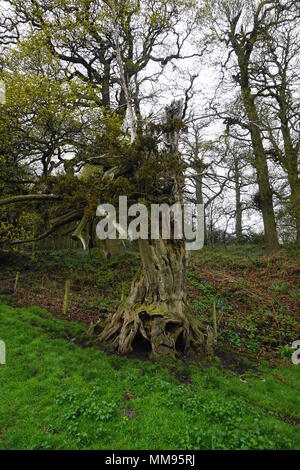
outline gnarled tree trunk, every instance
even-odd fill
[[[212,333],[208,329],[206,337],[200,330],[188,307],[185,295],[185,281],[187,258],[184,240],[165,240],[161,238],[157,240],[138,240],[141,257],[141,267],[132,283],[130,294],[125,302],[117,310],[99,337],[100,341],[111,343],[118,352],[125,354],[131,352],[137,344],[135,343],[142,341],[144,347],[159,356],[175,355],[176,351],[187,353],[191,347],[198,347],[209,352],[212,346],[213,340]],[[165,139],[165,143],[167,154],[172,154],[174,159],[174,168],[170,171],[168,184],[165,185],[165,194],[172,203],[182,202],[182,187],[183,177],[181,170],[177,170],[179,130],[175,121],[182,118],[182,101],[172,103],[166,110],[166,123],[168,124]]]
[[[143,341],[145,348],[151,349],[155,355],[174,355],[176,351],[187,353],[191,348],[198,348],[209,353],[212,345],[212,338],[209,330],[207,335],[203,334],[192,315],[187,304],[184,287],[187,260],[184,242],[173,240],[169,241],[160,239],[151,241],[145,240],[139,240],[139,246],[142,262],[141,267],[132,284],[130,293],[125,303],[121,305],[111,319],[99,338],[100,341],[110,342],[117,351],[124,354],[132,351],[137,341]]]

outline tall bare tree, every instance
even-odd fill
[[[260,95],[253,82],[253,77],[260,57],[259,53],[262,42],[267,40],[274,27],[284,24],[291,15],[297,15],[297,2],[286,1],[246,0],[218,0],[210,2],[206,2],[203,11],[204,22],[212,32],[212,39],[224,45],[228,52],[228,56],[223,68],[231,71],[232,77],[240,89],[241,97],[246,119],[242,121],[241,116],[227,119],[227,126],[240,125],[249,132],[253,148],[259,191],[260,206],[262,211],[266,244],[269,250],[275,250],[279,247],[273,203],[273,194],[270,182],[268,166],[268,154],[264,144],[263,126],[259,103]],[[236,70],[236,74],[232,74],[233,66]]]

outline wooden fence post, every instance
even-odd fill
[[[66,315],[67,315],[68,303],[70,288],[70,279],[67,279],[65,285],[65,290],[63,306],[63,314]]]
[[[212,312],[213,320],[213,326],[214,338],[216,342],[217,340],[217,321],[216,308],[216,304],[214,301],[213,306],[213,314]]]
[[[19,277],[20,273],[18,272],[17,271],[14,285],[14,293],[16,296],[18,285]]]

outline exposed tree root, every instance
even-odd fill
[[[106,327],[99,337],[99,341],[111,344],[113,348],[122,354],[130,353],[134,348],[137,339],[142,340],[145,348],[160,356],[175,355],[177,351],[186,354],[192,349],[196,349],[202,352],[211,353],[212,339],[212,333],[203,333],[192,315],[186,301],[184,293],[185,259],[185,251],[181,245],[168,244],[162,240],[151,242],[140,241],[140,249],[143,265],[132,284],[130,295],[108,322]]]
[[[123,354],[131,352],[134,348],[135,341],[140,335],[145,341],[145,349],[150,348],[155,355],[165,356],[168,355],[175,355],[177,351],[186,354],[192,349],[210,352],[209,346],[204,334],[196,325],[191,323],[187,318],[181,318],[173,312],[168,309],[166,305],[153,304],[152,306],[141,305],[130,308],[126,305],[121,306],[101,335],[99,336],[99,340],[105,342],[110,342],[115,350]]]

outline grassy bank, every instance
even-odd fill
[[[252,245],[240,247],[207,249],[191,254],[187,276],[187,290],[189,301],[195,315],[205,328],[212,325],[212,312],[215,304],[218,324],[218,338],[217,353],[226,366],[248,367],[262,360],[275,362],[282,357],[291,357],[290,345],[300,338],[300,251],[294,248],[284,249],[277,255],[265,256],[263,247]],[[139,254],[129,251],[118,255],[109,260],[105,259],[98,250],[87,253],[76,251],[40,252],[32,254],[0,254],[0,294],[10,294],[14,286],[16,273],[20,272],[16,300],[20,306],[38,305],[46,309],[59,318],[65,318],[62,312],[65,284],[68,278],[71,282],[67,319],[90,323],[115,312],[122,298],[129,292],[131,281],[140,263]]]
[[[223,369],[217,359],[211,364],[184,364],[180,361],[163,364],[109,355],[98,349],[93,341],[86,338],[86,326],[81,323],[57,319],[45,310],[36,307],[24,308],[11,306],[2,296],[0,311],[0,337],[5,341],[7,349],[7,364],[0,367],[1,406],[0,411],[0,449],[300,449],[300,400],[299,368],[285,359],[278,365],[263,364],[255,369],[242,373]]]

